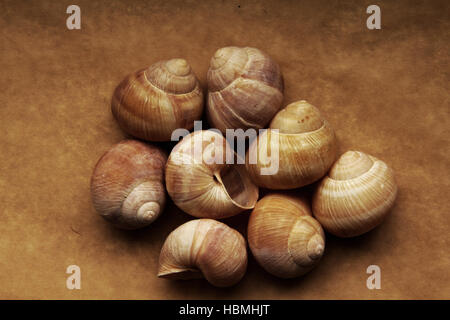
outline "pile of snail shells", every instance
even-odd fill
[[[305,274],[317,265],[325,250],[325,231],[339,237],[354,237],[369,231],[380,224],[393,206],[397,192],[393,172],[385,162],[360,151],[347,151],[337,159],[337,143],[334,130],[318,109],[304,100],[292,103],[283,108],[283,78],[278,64],[264,52],[254,48],[225,47],[217,50],[211,60],[207,76],[208,91],[205,99],[199,81],[185,59],[161,61],[127,76],[114,91],[111,107],[113,115],[122,129],[136,138],[154,143],[131,139],[120,142],[104,154],[96,164],[91,180],[91,192],[93,204],[98,213],[117,227],[125,229],[135,229],[147,226],[160,216],[166,204],[166,191],[176,206],[196,219],[183,224],[170,233],[164,243],[160,254],[158,276],[169,279],[206,278],[213,286],[224,287],[234,285],[244,277],[247,266],[247,242],[239,232],[217,220],[251,210],[247,230],[248,244],[254,258],[266,271],[280,278],[291,278]],[[227,129],[259,129],[266,128],[249,146],[245,161],[226,161],[238,157],[223,135]],[[195,121],[202,118],[205,100],[207,118],[210,125],[219,130],[204,130],[191,132],[175,145],[168,156],[155,142],[171,141],[175,129],[192,130]],[[282,190],[299,188],[317,182],[311,202],[303,196]],[[259,200],[259,187],[274,190]],[[277,169],[267,173],[274,160],[273,155],[277,155]]]

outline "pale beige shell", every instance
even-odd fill
[[[146,69],[140,70],[126,77],[115,90],[112,99],[112,113],[124,131],[138,138],[151,141],[171,141],[172,132],[177,128],[192,129],[194,124],[194,120],[199,120],[202,116],[204,102],[202,90],[196,77],[188,63],[183,59],[174,59],[158,62]]]
[[[278,277],[285,278],[297,277],[306,273],[316,266],[323,254],[325,246],[325,238],[323,230],[319,223],[312,217],[309,206],[305,200],[291,195],[279,194],[270,194],[258,201],[250,216],[248,227],[248,239],[251,252],[260,265],[268,272]]]
[[[170,154],[166,167],[165,175],[167,191],[174,202],[179,208],[191,215],[198,217],[219,219],[231,216],[245,210],[253,208],[258,198],[258,189],[250,180],[243,164],[227,164],[227,159],[234,158],[234,152],[224,137],[217,132],[207,130],[203,131],[196,131],[184,137],[174,148]]]
[[[164,168],[167,158],[165,152],[154,146],[134,140],[126,140],[114,146],[102,156],[96,165],[91,178],[91,194],[94,207],[101,216],[121,229],[135,229],[146,226],[153,222],[162,212],[165,204],[164,173]]]
[[[259,135],[250,146],[247,155],[246,164],[247,170],[251,178],[258,186],[270,189],[292,189],[304,186],[312,183],[324,176],[334,162],[336,155],[337,144],[334,132],[327,121],[322,117],[318,109],[307,102],[302,100],[290,104],[285,108],[278,112],[271,122],[270,128]],[[278,169],[268,174],[263,174],[263,170],[272,167],[276,161],[278,156]]]
[[[207,110],[208,119],[211,125],[224,133],[226,129],[233,129],[264,128],[280,108],[283,100],[283,80],[278,64],[266,54],[255,48],[225,47],[216,51],[210,63],[210,67],[207,74],[208,89]]]
[[[392,170],[383,161],[359,151],[348,151],[341,156],[333,166],[329,173],[320,183],[313,197],[313,211],[314,215],[328,232],[340,237],[351,237],[360,235],[369,231],[380,224],[393,206],[397,193],[397,187]]]
[[[169,235],[162,248],[159,260],[159,266],[158,277],[173,279],[183,279],[204,278],[213,285],[219,287],[223,287],[232,286],[242,279],[245,273],[247,266],[247,259],[246,242],[242,235],[237,231],[220,222],[209,219],[192,220],[180,226],[171,233]]]

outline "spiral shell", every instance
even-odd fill
[[[320,183],[313,197],[313,211],[314,215],[328,232],[340,237],[351,237],[360,235],[369,231],[380,224],[393,206],[397,193],[397,188],[393,172],[386,163],[374,157],[358,151],[348,151],[341,156],[333,166],[329,173]]]
[[[210,63],[210,67],[207,74],[208,89],[207,110],[208,119],[211,125],[224,133],[227,128],[232,129],[264,128],[280,108],[283,100],[283,81],[279,66],[266,54],[255,48],[224,47],[216,51]]]
[[[278,277],[289,278],[300,276],[311,270],[319,261],[323,254],[325,246],[325,237],[321,226],[311,215],[309,206],[305,200],[290,195],[278,194],[270,194],[259,200],[250,216],[248,227],[248,239],[251,252],[260,265],[268,272]]]
[[[175,129],[182,128],[189,130],[193,128],[194,120],[201,119],[203,108],[203,94],[198,81],[185,59],[173,59],[171,60],[158,62],[146,69],[140,70],[126,77],[115,90],[112,99],[112,113],[124,131],[138,138],[151,141],[170,141],[172,133]]]
[[[169,157],[166,167],[166,184],[168,193],[176,205],[185,212],[196,217],[219,219],[234,215],[244,210],[253,208],[258,198],[258,189],[250,180],[243,164],[232,164],[226,163],[228,159],[234,159],[234,152],[221,134],[210,130],[196,131],[188,135],[174,147]]]
[[[126,140],[114,146],[102,156],[96,165],[91,178],[91,194],[94,207],[101,216],[121,229],[135,229],[146,226],[153,222],[162,213],[165,203],[165,191],[163,183],[163,171],[167,158],[166,154],[158,148],[135,140]]]
[[[198,219],[189,221],[176,229],[169,235],[164,244],[160,253],[158,277],[173,279],[183,279],[204,278],[213,285],[219,287],[225,287],[234,285],[244,276],[247,266],[247,259],[246,242],[240,233],[224,224],[215,220],[207,219]]]
[[[291,189],[301,187],[316,181],[325,175],[335,160],[337,145],[334,132],[327,121],[323,118],[317,108],[302,100],[291,104],[277,113],[271,122],[270,128],[259,135],[250,146],[247,154],[246,167],[251,178],[258,186],[270,189]],[[279,164],[277,170],[263,175],[263,171],[275,163]]]

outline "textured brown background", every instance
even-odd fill
[[[144,1],[75,1],[82,9],[82,30],[66,30],[66,7],[74,1],[0,1],[0,298],[48,298],[52,299],[111,298],[150,299],[183,298],[285,298],[289,299],[324,298],[396,299],[401,298],[450,298],[449,213],[450,171],[449,56],[450,30],[448,1],[375,1],[382,8],[382,30],[369,31],[366,27],[366,9],[373,1],[192,1],[188,2]],[[204,84],[209,61],[215,50],[226,45],[253,46],[264,50],[280,63],[285,79],[285,104],[304,98],[321,109],[337,131],[341,153],[350,148],[359,149],[383,159],[394,168],[400,190],[395,209],[382,226],[360,238],[345,240],[327,236],[326,254],[318,267],[305,277],[285,282],[266,274],[250,257],[247,275],[236,287],[217,290],[205,281],[173,282],[155,278],[159,251],[167,234],[190,217],[170,205],[161,218],[149,228],[135,232],[123,232],[113,228],[96,215],[90,202],[89,179],[97,159],[112,145],[125,137],[112,118],[109,105],[113,89],[126,74],[162,59],[185,57]],[[80,265],[82,274],[82,290],[66,290],[66,267],[71,264]],[[365,269],[371,264],[380,265],[382,272],[382,290],[367,290]],[[244,232],[248,214],[224,221]]]

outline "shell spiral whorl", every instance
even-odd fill
[[[170,141],[173,131],[178,128],[193,129],[194,120],[200,120],[203,110],[203,94],[198,81],[187,61],[183,59],[173,59],[171,60],[158,62],[146,69],[140,70],[126,77],[114,91],[111,107],[113,115],[123,130],[132,135],[148,141]]]
[[[341,156],[331,169],[328,175],[320,183],[313,197],[313,213],[327,231],[337,236],[344,237],[358,236],[371,230],[380,224],[393,206],[397,193],[397,187],[393,172],[384,162],[374,157],[358,151],[348,151]]]
[[[229,154],[235,154],[224,137],[219,133],[208,130],[196,131],[186,136],[175,146],[170,155],[166,166],[165,175],[167,190],[174,203],[185,212],[196,217],[220,219],[234,215],[245,210],[253,208],[258,198],[258,188],[253,184],[248,175],[243,164],[227,164],[226,160]]]
[[[126,140],[114,146],[102,156],[96,165],[91,180],[91,194],[94,207],[101,216],[121,229],[135,229],[149,225],[160,215],[164,208],[166,197],[163,181],[164,168],[167,158],[166,154],[158,148],[135,140]]]
[[[337,145],[334,131],[329,124],[322,116],[319,110],[307,102],[302,100],[290,104],[278,112],[272,120],[269,129],[258,136],[250,146],[247,155],[246,167],[252,179],[258,186],[270,189],[295,189],[313,183],[325,175],[335,160]],[[273,166],[278,156],[278,169],[272,174],[262,174],[262,169]],[[257,161],[252,160],[251,156],[257,154]]]
[[[257,49],[253,48],[226,47],[217,50],[211,60],[207,76],[208,88],[207,113],[210,124],[224,133],[227,128],[232,129],[264,128],[276,112],[280,109],[283,98],[283,81],[279,66],[268,55]]]
[[[271,274],[283,278],[290,278],[299,276],[308,272],[318,263],[324,252],[325,246],[325,236],[321,225],[312,217],[310,209],[305,199],[283,194],[269,194],[258,201],[250,216],[248,227],[248,239],[250,248],[255,258],[262,267]]]
[[[185,279],[200,278],[204,277],[209,282],[215,286],[222,287],[232,286],[242,279],[245,273],[247,266],[247,257],[246,242],[242,235],[237,231],[220,222],[210,219],[195,219],[187,222],[171,232],[164,243],[163,247],[160,254],[158,276],[163,278],[172,279]]]

